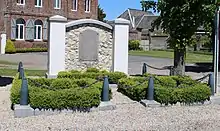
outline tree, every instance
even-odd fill
[[[164,30],[167,34],[169,34],[168,44],[174,49],[174,74],[177,75],[185,75],[185,59],[186,47],[188,46],[192,46],[193,42],[193,37],[199,26],[203,26],[208,30],[212,29],[208,27],[214,26],[213,25],[215,9],[215,5],[214,0],[159,0],[158,2],[141,0],[142,10],[146,11],[152,8],[155,11],[159,12],[160,16],[153,22],[152,26],[152,30],[160,28]]]
[[[104,21],[104,20],[106,16],[105,12],[104,11],[100,6],[99,4],[98,6],[98,20],[100,21]]]

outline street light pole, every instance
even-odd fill
[[[219,68],[218,70],[219,64],[219,6],[218,6],[220,2],[220,0],[216,0],[217,8],[216,7],[215,18],[215,39],[214,54],[214,78],[215,76],[214,81],[214,83],[215,93],[219,93],[218,84],[218,72]]]

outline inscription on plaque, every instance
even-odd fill
[[[80,32],[79,41],[79,60],[82,61],[97,61],[98,59],[98,53],[99,37],[99,33],[93,30],[87,29],[89,30],[86,30],[81,33]]]

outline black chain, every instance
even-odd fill
[[[145,83],[148,78],[149,77],[145,77],[144,81],[137,84],[133,86],[127,86],[126,84],[125,88],[134,88]]]
[[[47,89],[51,90],[55,90],[55,89],[46,85],[44,85],[33,80],[29,78],[28,77],[28,81],[29,81],[35,84],[35,86]]]
[[[147,66],[153,69],[160,70],[168,70],[168,68],[166,67],[158,68],[150,65],[146,63],[145,63]]]
[[[200,78],[195,80],[195,81],[199,81],[200,82],[207,78],[208,76],[209,78],[209,74],[206,75]]]
[[[98,78],[95,82],[92,83],[82,87],[83,88],[87,88],[103,80],[102,78]]]

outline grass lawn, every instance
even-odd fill
[[[138,56],[147,56],[161,58],[168,58],[173,59],[174,57],[174,53],[170,51],[129,51],[129,55]],[[209,54],[205,54],[191,53],[187,53],[186,56],[186,62],[189,63],[205,62],[212,62],[213,56]]]
[[[46,70],[31,70],[25,69],[25,72],[27,76],[45,76]],[[0,68],[0,76],[15,76],[17,72],[17,69],[10,69],[4,68],[6,69]]]
[[[5,65],[18,65],[18,63],[8,61],[0,60],[0,64]]]

